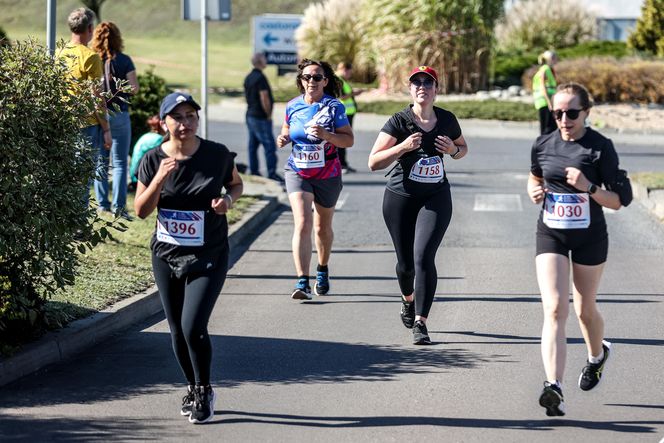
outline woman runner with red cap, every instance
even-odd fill
[[[412,71],[409,77],[409,90],[414,103],[392,116],[382,129],[375,142],[370,155],[368,165],[371,170],[385,169],[395,161],[397,162],[390,172],[383,200],[383,215],[397,254],[396,272],[402,296],[401,319],[406,327],[413,330],[413,343],[417,345],[432,344],[425,324],[433,301],[437,284],[437,271],[435,265],[435,256],[451,219],[452,209],[450,186],[446,176],[443,158],[445,153],[457,160],[467,155],[468,149],[456,117],[450,112],[434,106],[439,77],[433,67],[421,66]]]

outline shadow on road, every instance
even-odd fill
[[[477,428],[548,431],[558,428],[575,428],[593,430],[602,430],[627,433],[653,433],[658,432],[656,426],[663,425],[664,421],[591,421],[560,419],[528,420],[465,418],[389,416],[367,417],[348,416],[326,417],[280,414],[270,414],[239,411],[217,411],[216,414],[224,416],[213,424],[250,423],[279,424],[281,425],[332,428],[384,427],[405,426],[433,426],[455,428]]]
[[[484,338],[492,338],[497,340],[485,341],[453,341],[445,340],[441,343],[450,344],[533,344],[540,345],[541,336],[524,336],[500,334],[495,334],[481,333],[473,331],[428,331],[431,333],[450,335],[460,335]],[[652,346],[664,346],[664,339],[630,338],[607,337],[606,339],[613,344],[622,344]],[[583,338],[571,338],[567,337],[567,344],[584,344]]]

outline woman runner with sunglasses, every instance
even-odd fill
[[[312,298],[309,280],[309,270],[312,252],[311,235],[314,229],[318,263],[314,292],[318,295],[326,295],[330,289],[328,264],[333,240],[332,221],[336,203],[342,189],[341,168],[337,149],[351,147],[354,141],[353,132],[346,115],[344,106],[337,98],[341,91],[341,83],[328,63],[304,58],[298,66],[297,86],[302,94],[287,103],[285,119],[281,132],[277,139],[277,146],[281,148],[292,142],[292,151],[285,169],[285,181],[294,220],[294,232],[292,240],[292,251],[298,279],[290,298],[298,300],[308,300]]]
[[[401,316],[402,324],[413,331],[413,344],[426,345],[431,343],[426,324],[437,286],[437,272],[435,264],[435,256],[451,219],[452,211],[451,195],[442,155],[447,154],[457,161],[467,155],[468,149],[456,117],[450,112],[434,106],[438,77],[436,71],[430,67],[420,66],[412,71],[409,77],[410,91],[414,103],[392,116],[382,129],[375,142],[370,155],[368,165],[372,171],[384,169],[396,161],[386,186],[383,203],[383,215],[394,245],[397,257],[396,273],[402,296]]]
[[[623,171],[619,170],[618,156],[611,141],[585,125],[591,106],[589,95],[584,87],[575,83],[566,83],[558,87],[553,99],[553,113],[559,130],[539,137],[534,143],[531,153],[531,167],[527,188],[528,194],[533,203],[543,205],[538,219],[536,241],[536,272],[542,300],[544,315],[541,344],[541,351],[546,377],[539,401],[549,417],[566,415],[561,385],[566,359],[566,341],[565,326],[569,310],[569,277],[571,260],[574,306],[588,353],[588,360],[578,379],[578,386],[585,391],[593,389],[599,382],[612,345],[604,339],[604,323],[596,305],[596,296],[608,250],[608,234],[602,206],[616,210],[631,202],[631,189]]]

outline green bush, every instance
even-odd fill
[[[460,119],[483,119],[516,121],[528,121],[537,120],[537,115],[532,105],[526,103],[502,101],[492,99],[480,101],[459,101],[437,102],[436,105],[452,112]],[[391,115],[405,108],[409,103],[405,101],[401,102],[395,101],[378,101],[374,102],[358,102],[358,110],[361,112],[367,112],[386,115]]]
[[[132,147],[139,137],[150,130],[145,121],[151,116],[159,113],[160,104],[163,98],[172,91],[166,84],[165,80],[154,73],[152,67],[143,74],[138,75],[139,90],[137,94],[131,98],[130,116],[132,131]]]
[[[618,59],[611,57],[595,57],[591,58],[581,58],[560,62],[556,67],[558,84],[571,81],[580,83],[587,87],[596,102],[620,102],[653,103],[664,104],[664,62],[645,60],[638,58],[628,58]],[[527,71],[522,78],[524,87],[530,88],[535,67]]]
[[[42,325],[43,307],[46,298],[57,289],[73,284],[78,260],[77,249],[82,252],[92,247],[109,234],[105,226],[95,230],[95,209],[83,207],[83,200],[94,171],[93,153],[89,144],[80,135],[81,123],[99,104],[91,92],[91,82],[70,82],[68,70],[63,60],[52,58],[44,47],[32,40],[0,48],[0,213],[4,216],[0,228],[0,347],[39,333]],[[74,239],[81,237],[88,239],[84,244]]]
[[[0,27],[0,48],[9,44],[9,39],[6,33],[2,27]]]
[[[518,51],[504,52],[499,52],[494,59],[494,85],[502,87],[513,85],[521,84],[521,77],[525,71],[537,64],[538,54],[545,49],[527,52]],[[589,41],[570,47],[561,49],[557,51],[558,55],[561,60],[568,60],[583,57],[608,56],[619,58],[632,55],[633,51],[629,49],[624,42],[610,41]]]

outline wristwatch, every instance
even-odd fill
[[[591,195],[595,193],[598,189],[597,185],[590,183],[588,187],[587,192]]]

